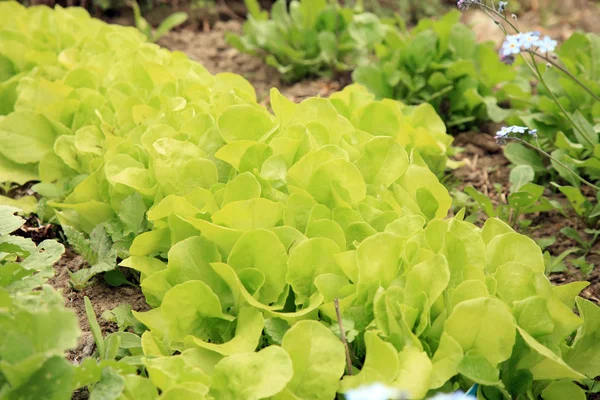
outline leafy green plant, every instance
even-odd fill
[[[189,16],[184,12],[177,12],[170,15],[160,23],[156,30],[153,30],[152,27],[142,15],[140,8],[136,0],[127,0],[127,4],[133,9],[135,25],[147,38],[151,42],[156,42],[163,36],[176,27],[181,25],[186,22]]]
[[[382,41],[388,28],[375,14],[340,6],[337,2],[324,0],[292,0],[288,6],[286,0],[277,0],[273,5],[270,16],[267,12],[261,10],[257,0],[245,0],[249,13],[248,18],[243,27],[244,33],[241,37],[232,33],[227,36],[228,42],[241,51],[262,57],[270,65],[275,67],[287,81],[296,81],[310,75],[334,74],[344,71],[350,71],[357,65],[368,62],[374,51],[375,46]]]
[[[0,363],[2,367],[0,371],[0,397],[9,399],[41,397],[50,392],[57,398],[68,398],[72,393],[73,366],[62,358],[65,351],[75,346],[79,331],[77,318],[73,312],[64,308],[62,296],[45,283],[54,275],[53,265],[64,252],[64,247],[56,241],[46,240],[37,246],[30,239],[9,235],[24,223],[23,219],[15,215],[18,209],[6,206],[0,206]]]
[[[91,233],[89,239],[82,233],[69,226],[65,225],[63,229],[70,245],[78,254],[82,255],[85,260],[90,266],[90,268],[83,268],[75,272],[69,271],[71,279],[71,286],[76,290],[82,290],[90,284],[90,280],[97,274],[113,270],[117,267],[116,263],[117,259],[117,252],[112,248],[112,244],[102,225],[98,225]]]
[[[511,186],[506,201],[495,206],[492,202],[490,198],[477,190],[472,186],[467,186],[463,191],[468,195],[476,202],[488,217],[497,217],[514,227],[518,224],[527,224],[528,220],[520,220],[520,217],[524,215],[562,209],[559,203],[544,196],[544,187],[531,183],[534,179],[534,172],[532,168],[526,165],[522,165],[511,170],[510,177]],[[501,187],[499,195],[503,195]]]
[[[394,98],[409,104],[431,103],[449,127],[462,130],[479,126],[482,122],[489,121],[500,122],[507,118],[510,112],[499,107],[496,95],[496,90],[514,80],[517,72],[500,61],[491,43],[480,44],[476,41],[474,33],[465,25],[459,22],[460,13],[452,12],[447,14],[438,21],[423,18],[413,30],[389,29],[382,45],[377,48],[378,62],[359,66],[353,73],[354,81],[365,86],[379,98]]]
[[[539,399],[567,391],[575,398],[584,391],[576,383],[596,376],[598,306],[576,296],[587,284],[578,282],[554,288],[545,276],[544,256],[536,243],[493,217],[481,229],[463,220],[464,211],[446,219],[452,199],[435,174],[445,167],[451,139],[431,106],[407,106],[392,100],[377,101],[361,86],[353,85],[329,98],[310,98],[296,105],[274,89],[270,95],[272,113],[258,104],[253,87],[241,77],[228,73],[213,75],[180,53],[171,53],[147,42],[136,30],[108,26],[74,10],[17,9],[2,27],[31,27],[31,41],[39,37],[34,18],[45,20],[57,38],[70,37],[74,29],[96,29],[93,37],[84,36],[55,57],[41,58],[39,68],[21,74],[10,113],[0,121],[0,154],[11,161],[9,173],[0,173],[0,182],[26,170],[41,182],[58,221],[87,235],[122,217],[125,200],[137,194],[147,209],[143,231],[134,238],[121,265],[139,272],[141,288],[152,310],[131,314],[148,329],[123,352],[126,332],[102,337],[89,303],[88,310],[100,357],[87,359],[76,370],[75,388],[88,386],[92,398],[186,399],[330,399],[376,380],[406,393],[410,399],[475,387],[481,399]],[[351,365],[347,374],[346,348],[332,327],[341,322],[340,335],[348,337]],[[0,2],[0,18],[13,8]],[[72,20],[68,30],[54,21]]]

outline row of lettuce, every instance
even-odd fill
[[[103,338],[92,321],[98,353],[75,366],[62,359],[63,351],[73,347],[79,330],[74,316],[46,283],[63,248],[53,241],[36,246],[28,240],[9,235],[23,223],[9,207],[0,210],[0,396],[8,399],[31,398],[52,392],[53,399],[67,399],[74,390],[87,386],[93,399],[331,399],[366,383],[380,382],[403,390],[411,400],[479,384],[479,399],[585,399],[584,385],[600,374],[597,361],[600,308],[577,295],[588,284],[580,281],[555,288],[545,276],[541,249],[498,219],[489,219],[482,229],[463,221],[464,211],[446,219],[452,200],[435,174],[445,169],[451,138],[431,105],[407,106],[392,100],[377,101],[365,88],[353,85],[327,99],[315,97],[296,104],[272,90],[271,113],[257,103],[253,88],[242,77],[225,73],[212,76],[200,65],[148,42],[136,29],[109,25],[93,19],[80,9],[23,8],[12,1],[0,4],[0,144],[0,182],[40,181],[32,188],[44,198],[39,211],[53,215],[66,230],[94,236],[101,228],[109,237],[124,266],[136,272],[151,311],[132,313],[145,326],[140,335],[124,332]],[[337,299],[352,368],[349,372],[335,304]]]
[[[457,9],[437,20],[424,18],[409,32],[400,15],[393,19],[379,17],[356,7],[352,8],[323,0],[276,1],[269,13],[260,9],[257,0],[246,0],[249,12],[242,35],[228,34],[229,43],[240,50],[261,57],[269,64],[275,67],[289,80],[297,80],[313,75],[330,75],[352,72],[353,80],[365,86],[379,98],[392,98],[408,104],[431,103],[453,133],[480,129],[485,122],[503,122],[513,125],[523,125],[536,130],[542,148],[568,167],[595,182],[600,176],[598,138],[600,131],[600,66],[596,61],[600,53],[600,36],[592,33],[575,33],[553,54],[540,53],[536,58],[548,87],[537,82],[530,68],[518,56],[515,65],[505,65],[492,42],[478,43],[475,33],[460,21],[461,16]],[[563,180],[577,188],[580,183],[572,174],[555,162],[551,163],[523,145],[515,143],[509,146],[506,155],[514,165],[526,165],[535,173],[535,182],[542,183],[551,180]],[[553,96],[557,97],[568,116],[553,102]],[[497,37],[504,36],[499,27]],[[568,74],[583,84],[577,84]],[[577,123],[576,130],[570,121]]]

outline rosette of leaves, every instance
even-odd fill
[[[352,73],[354,81],[365,86],[379,98],[393,98],[408,104],[431,103],[448,126],[456,132],[480,127],[481,123],[488,121],[501,122],[509,115],[509,111],[500,107],[495,94],[496,90],[515,78],[516,72],[510,67],[501,62],[491,43],[477,43],[474,32],[465,25],[459,22],[460,13],[456,11],[447,14],[439,20],[424,19],[411,31],[396,29],[388,30],[385,40],[377,49],[378,62],[360,66]]]
[[[270,15],[261,9],[256,0],[245,0],[249,11],[248,18],[243,27],[243,35],[228,34],[227,39],[229,43],[241,51],[261,57],[270,65],[276,68],[286,81],[296,81],[308,76],[327,75],[331,76],[343,71],[350,71],[357,65],[367,62],[373,54],[375,46],[382,41],[388,28],[375,14],[357,11],[326,0],[292,0],[288,6],[286,0],[277,0],[273,5]]]

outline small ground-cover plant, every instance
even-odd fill
[[[360,66],[353,73],[353,80],[364,85],[379,98],[394,98],[409,104],[432,103],[448,127],[455,129],[464,129],[477,127],[483,122],[491,120],[497,122],[502,121],[509,115],[508,111],[499,107],[495,91],[515,78],[516,71],[500,61],[491,43],[477,43],[474,33],[465,25],[459,22],[460,13],[456,11],[447,14],[438,21],[424,19],[410,32],[400,29],[389,29],[383,44],[377,50],[378,61],[372,64]]]
[[[257,0],[245,0],[249,11],[248,18],[243,27],[244,32],[242,36],[232,34],[228,35],[228,42],[242,51],[263,57],[268,64],[274,66],[287,81],[295,81],[305,77],[326,74],[330,75],[345,71],[351,71],[355,66],[369,61],[374,52],[374,46],[381,42],[388,28],[375,14],[362,11],[343,6],[334,1],[320,0],[294,0],[287,4],[286,0],[276,0],[269,14],[261,10]]]
[[[543,255],[536,243],[497,219],[489,219],[481,229],[463,220],[464,211],[447,220],[451,197],[431,169],[444,166],[449,138],[431,106],[408,107],[391,100],[376,101],[364,88],[354,85],[328,98],[310,98],[296,105],[274,89],[270,94],[272,113],[257,103],[254,89],[241,77],[231,74],[211,75],[197,63],[148,42],[138,31],[108,26],[74,10],[18,9],[2,26],[20,25],[35,42],[39,14],[58,38],[94,27],[97,33],[44,60],[47,74],[31,71],[20,79],[13,108],[0,124],[1,151],[16,171],[33,171],[60,222],[88,234],[115,219],[129,227],[129,215],[121,213],[128,198],[138,195],[147,209],[145,232],[136,235],[121,264],[136,271],[151,311],[132,313],[148,329],[139,337],[101,335],[88,304],[88,312],[100,359],[83,361],[73,388],[91,387],[93,397],[135,398],[137,392],[149,399],[247,400],[282,399],[330,400],[363,385],[378,382],[406,392],[411,400],[476,387],[479,399],[536,399],[567,393],[575,398],[584,394],[577,382],[596,377],[598,307],[576,296],[586,285],[585,281],[554,288],[545,276]],[[0,4],[0,19],[10,9],[15,3]],[[68,33],[54,21],[71,20]]]

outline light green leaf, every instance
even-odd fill
[[[222,312],[222,308],[219,299],[212,291],[208,285],[201,281],[188,281],[172,288],[165,295],[160,308],[161,313],[169,328],[169,335],[172,340],[181,341],[189,334],[204,340],[220,337],[227,328],[232,318]]]
[[[292,361],[294,374],[292,380],[287,384],[286,388],[299,398],[309,400],[328,400],[334,397],[338,387],[339,381],[344,372],[345,366],[345,351],[341,342],[328,328],[316,321],[300,321],[287,331],[283,338],[282,347],[289,355]]]
[[[294,374],[292,361],[286,351],[277,346],[269,346],[256,353],[237,354],[225,358],[216,365],[212,379],[211,394],[216,398],[224,400],[236,400],[240,399],[255,400],[267,398],[276,395],[290,382]]]
[[[515,340],[516,328],[514,319],[510,310],[504,303],[494,298],[479,298],[462,302],[456,306],[444,325],[444,331],[460,344],[464,352],[475,350],[490,363],[494,366],[510,357]],[[466,325],[470,329],[465,329]]]
[[[323,274],[332,273],[343,275],[342,271],[338,268],[335,260],[334,255],[340,252],[339,246],[331,240],[326,238],[313,238],[301,242],[290,254],[287,270],[286,278],[286,282],[290,284],[294,290],[297,304],[307,304],[313,293],[317,291],[314,282],[317,277]]]

